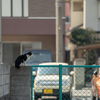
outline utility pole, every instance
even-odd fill
[[[63,62],[63,39],[62,26],[62,0],[56,0],[56,62]]]

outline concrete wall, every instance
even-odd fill
[[[10,66],[7,64],[4,64],[0,65],[0,100],[10,100]]]
[[[99,15],[100,11],[100,1],[98,0],[84,0],[84,28],[91,28],[95,31],[100,31],[100,19]]]
[[[31,85],[30,75],[31,71],[30,73],[30,67],[26,66],[22,66],[20,67],[22,68],[18,69],[13,66],[11,68],[11,100],[30,100],[31,95],[30,97],[31,94],[30,91],[31,87],[30,83]]]

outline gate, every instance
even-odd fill
[[[59,91],[59,95],[58,96],[59,96],[58,98],[59,98],[59,100],[72,100],[72,99],[70,99],[70,97],[68,96],[68,99],[64,99],[63,96],[66,97],[66,95],[65,96],[64,95],[62,95],[64,93],[62,91],[64,89],[64,86],[63,86],[64,85],[64,82],[65,82],[65,86],[66,86],[66,83],[68,85],[69,83],[66,82],[69,82],[68,80],[66,80],[65,81],[63,79],[64,76],[63,76],[63,73],[64,73],[64,68],[67,70],[66,68],[68,68],[68,69],[72,67],[74,68],[76,68],[77,71],[77,68],[81,69],[80,68],[99,68],[99,66],[95,65],[94,66],[91,66],[91,65],[61,65],[60,63],[59,65],[34,65],[34,66],[31,66],[31,100],[33,100],[33,72],[32,72],[32,69],[33,67],[37,67],[42,69],[43,66],[43,69],[51,68],[52,69],[53,68],[53,69],[56,69],[56,68],[59,69],[59,73],[58,76],[59,76],[59,83],[57,83],[57,81],[55,81],[53,82],[52,85],[55,85],[56,86],[56,85],[59,85],[59,90],[55,89],[56,90]],[[70,84],[70,90],[72,90],[72,85],[73,85],[74,81],[77,81],[75,79],[73,79],[73,76],[75,78],[75,70],[74,70],[74,76],[69,74],[73,74],[73,72],[72,73],[68,73],[65,75],[65,78],[72,77],[70,78],[70,82],[73,82]],[[39,81],[40,83],[39,84],[41,84],[40,87],[42,88],[42,85],[45,85],[44,87],[46,87],[47,86],[47,84],[49,84],[49,83],[51,84],[50,82],[46,83],[47,81],[41,81],[41,82]],[[41,93],[43,94],[44,91],[47,91],[48,94],[52,94],[52,92],[54,92],[54,91],[51,90],[51,87],[49,86],[49,89],[48,90],[45,90],[43,91],[43,89]],[[81,76],[81,73],[79,72],[79,76]],[[72,92],[70,91],[70,94],[72,94]],[[92,93],[91,93],[91,97],[92,97]],[[84,77],[85,77],[85,74],[84,74]],[[87,80],[84,78],[84,80]],[[41,83],[41,82],[44,82],[44,83]],[[92,99],[89,99],[89,100],[92,100]],[[84,71],[84,73],[86,72]],[[92,74],[93,72],[91,72]],[[67,75],[68,77],[66,77]],[[75,100],[74,98],[73,100]],[[52,95],[49,95],[52,96]],[[55,75],[53,74],[53,75]],[[54,82],[56,82],[54,83]],[[76,84],[78,84],[76,83]],[[38,86],[39,87],[39,85]],[[68,88],[66,87],[66,88]],[[91,87],[90,87],[92,89]],[[47,94],[46,95],[47,96]],[[38,69],[39,70],[39,69]],[[52,72],[53,73],[53,72]],[[38,73],[39,74],[39,73]],[[69,75],[69,76],[68,75]],[[77,75],[76,75],[77,76]],[[42,79],[41,79],[42,80]],[[74,80],[74,81],[73,81]],[[84,81],[85,82],[85,81]],[[46,88],[45,88],[46,89]],[[55,92],[56,93],[56,92]],[[79,95],[79,94],[78,94]],[[62,99],[63,98],[63,99]],[[34,99],[35,100],[35,99]],[[37,100],[37,99],[36,99]],[[58,100],[58,99],[57,99]]]

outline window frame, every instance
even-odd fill
[[[27,7],[27,11],[28,11],[26,16],[25,10],[24,6],[25,8],[25,1],[23,0],[21,0],[22,4],[21,2],[21,16],[14,16],[13,13],[13,0],[10,0],[10,6],[11,4],[10,11],[10,16],[5,16],[7,15],[3,16],[2,14],[2,17],[28,17],[29,15],[29,6],[28,8],[29,4],[29,0],[26,2],[28,2]],[[2,11],[3,13],[3,8]],[[2,2],[2,1],[1,0],[1,2]]]

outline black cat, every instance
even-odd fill
[[[29,51],[28,53],[21,55],[18,57],[17,58],[15,61],[15,67],[17,68],[21,68],[19,67],[21,63],[25,63],[25,61],[27,61],[32,55],[31,51],[30,53]]]

